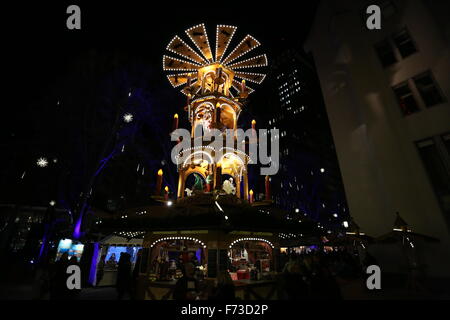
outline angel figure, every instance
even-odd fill
[[[228,194],[233,194],[233,196],[236,192],[236,188],[233,184],[233,180],[232,178],[228,178],[230,179],[224,181],[223,184],[222,189]]]
[[[188,188],[186,188],[185,191],[186,192],[188,197],[192,196],[193,190],[192,190]]]

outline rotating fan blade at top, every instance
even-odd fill
[[[213,62],[213,57],[211,51],[207,34],[206,29],[204,24],[201,24],[196,26],[189,28],[191,29],[186,30],[186,33],[199,50],[200,50],[207,61],[212,62]]]
[[[216,31],[216,54],[215,58],[216,62],[220,62],[226,51],[236,31],[237,27],[231,26],[222,25],[218,25]]]
[[[175,36],[166,48],[167,50],[180,55],[188,59],[197,63],[203,64],[203,63],[207,62],[206,60],[197,53],[183,41],[180,37],[176,36]]]
[[[233,99],[236,94],[241,98],[246,97],[255,90],[245,85],[245,80],[260,85],[265,79],[265,74],[261,72],[262,68],[267,66],[267,57],[263,53],[252,57],[249,53],[261,46],[260,42],[250,35],[247,35],[230,51],[237,27],[228,25],[217,25],[216,30],[214,57],[211,49],[207,32],[204,24],[199,24],[186,30],[185,33],[190,40],[191,44],[176,34],[165,48],[172,54],[163,56],[163,70],[170,72],[167,77],[172,86],[176,88],[182,86],[181,92],[191,97],[209,95],[216,93]],[[249,67],[259,70],[256,72],[245,72]]]
[[[231,53],[223,62],[224,64],[228,64],[233,61],[244,55],[254,49],[261,45],[260,44],[256,39],[249,35],[247,35],[241,42]]]

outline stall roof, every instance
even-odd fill
[[[104,233],[124,231],[185,230],[186,228],[194,230],[202,229],[213,230],[223,230],[229,232],[233,230],[265,231],[272,232],[294,232],[306,235],[319,235],[322,231],[318,229],[313,221],[302,218],[302,222],[287,219],[283,211],[279,210],[268,210],[262,211],[231,195],[217,197],[210,194],[201,194],[201,195],[184,198],[170,206],[165,204],[129,209],[122,214],[111,219],[107,219],[95,228]]]

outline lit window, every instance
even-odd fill
[[[397,98],[400,107],[404,115],[408,115],[419,111],[419,109],[416,101],[409,87],[407,82],[404,83],[399,85],[394,88],[394,92]]]

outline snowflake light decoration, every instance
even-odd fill
[[[127,123],[131,123],[129,122],[133,121],[133,115],[129,113],[128,113],[123,116],[123,120]]]
[[[42,157],[38,159],[36,163],[37,163],[38,166],[42,168],[47,166],[48,164],[48,162],[46,158]]]

